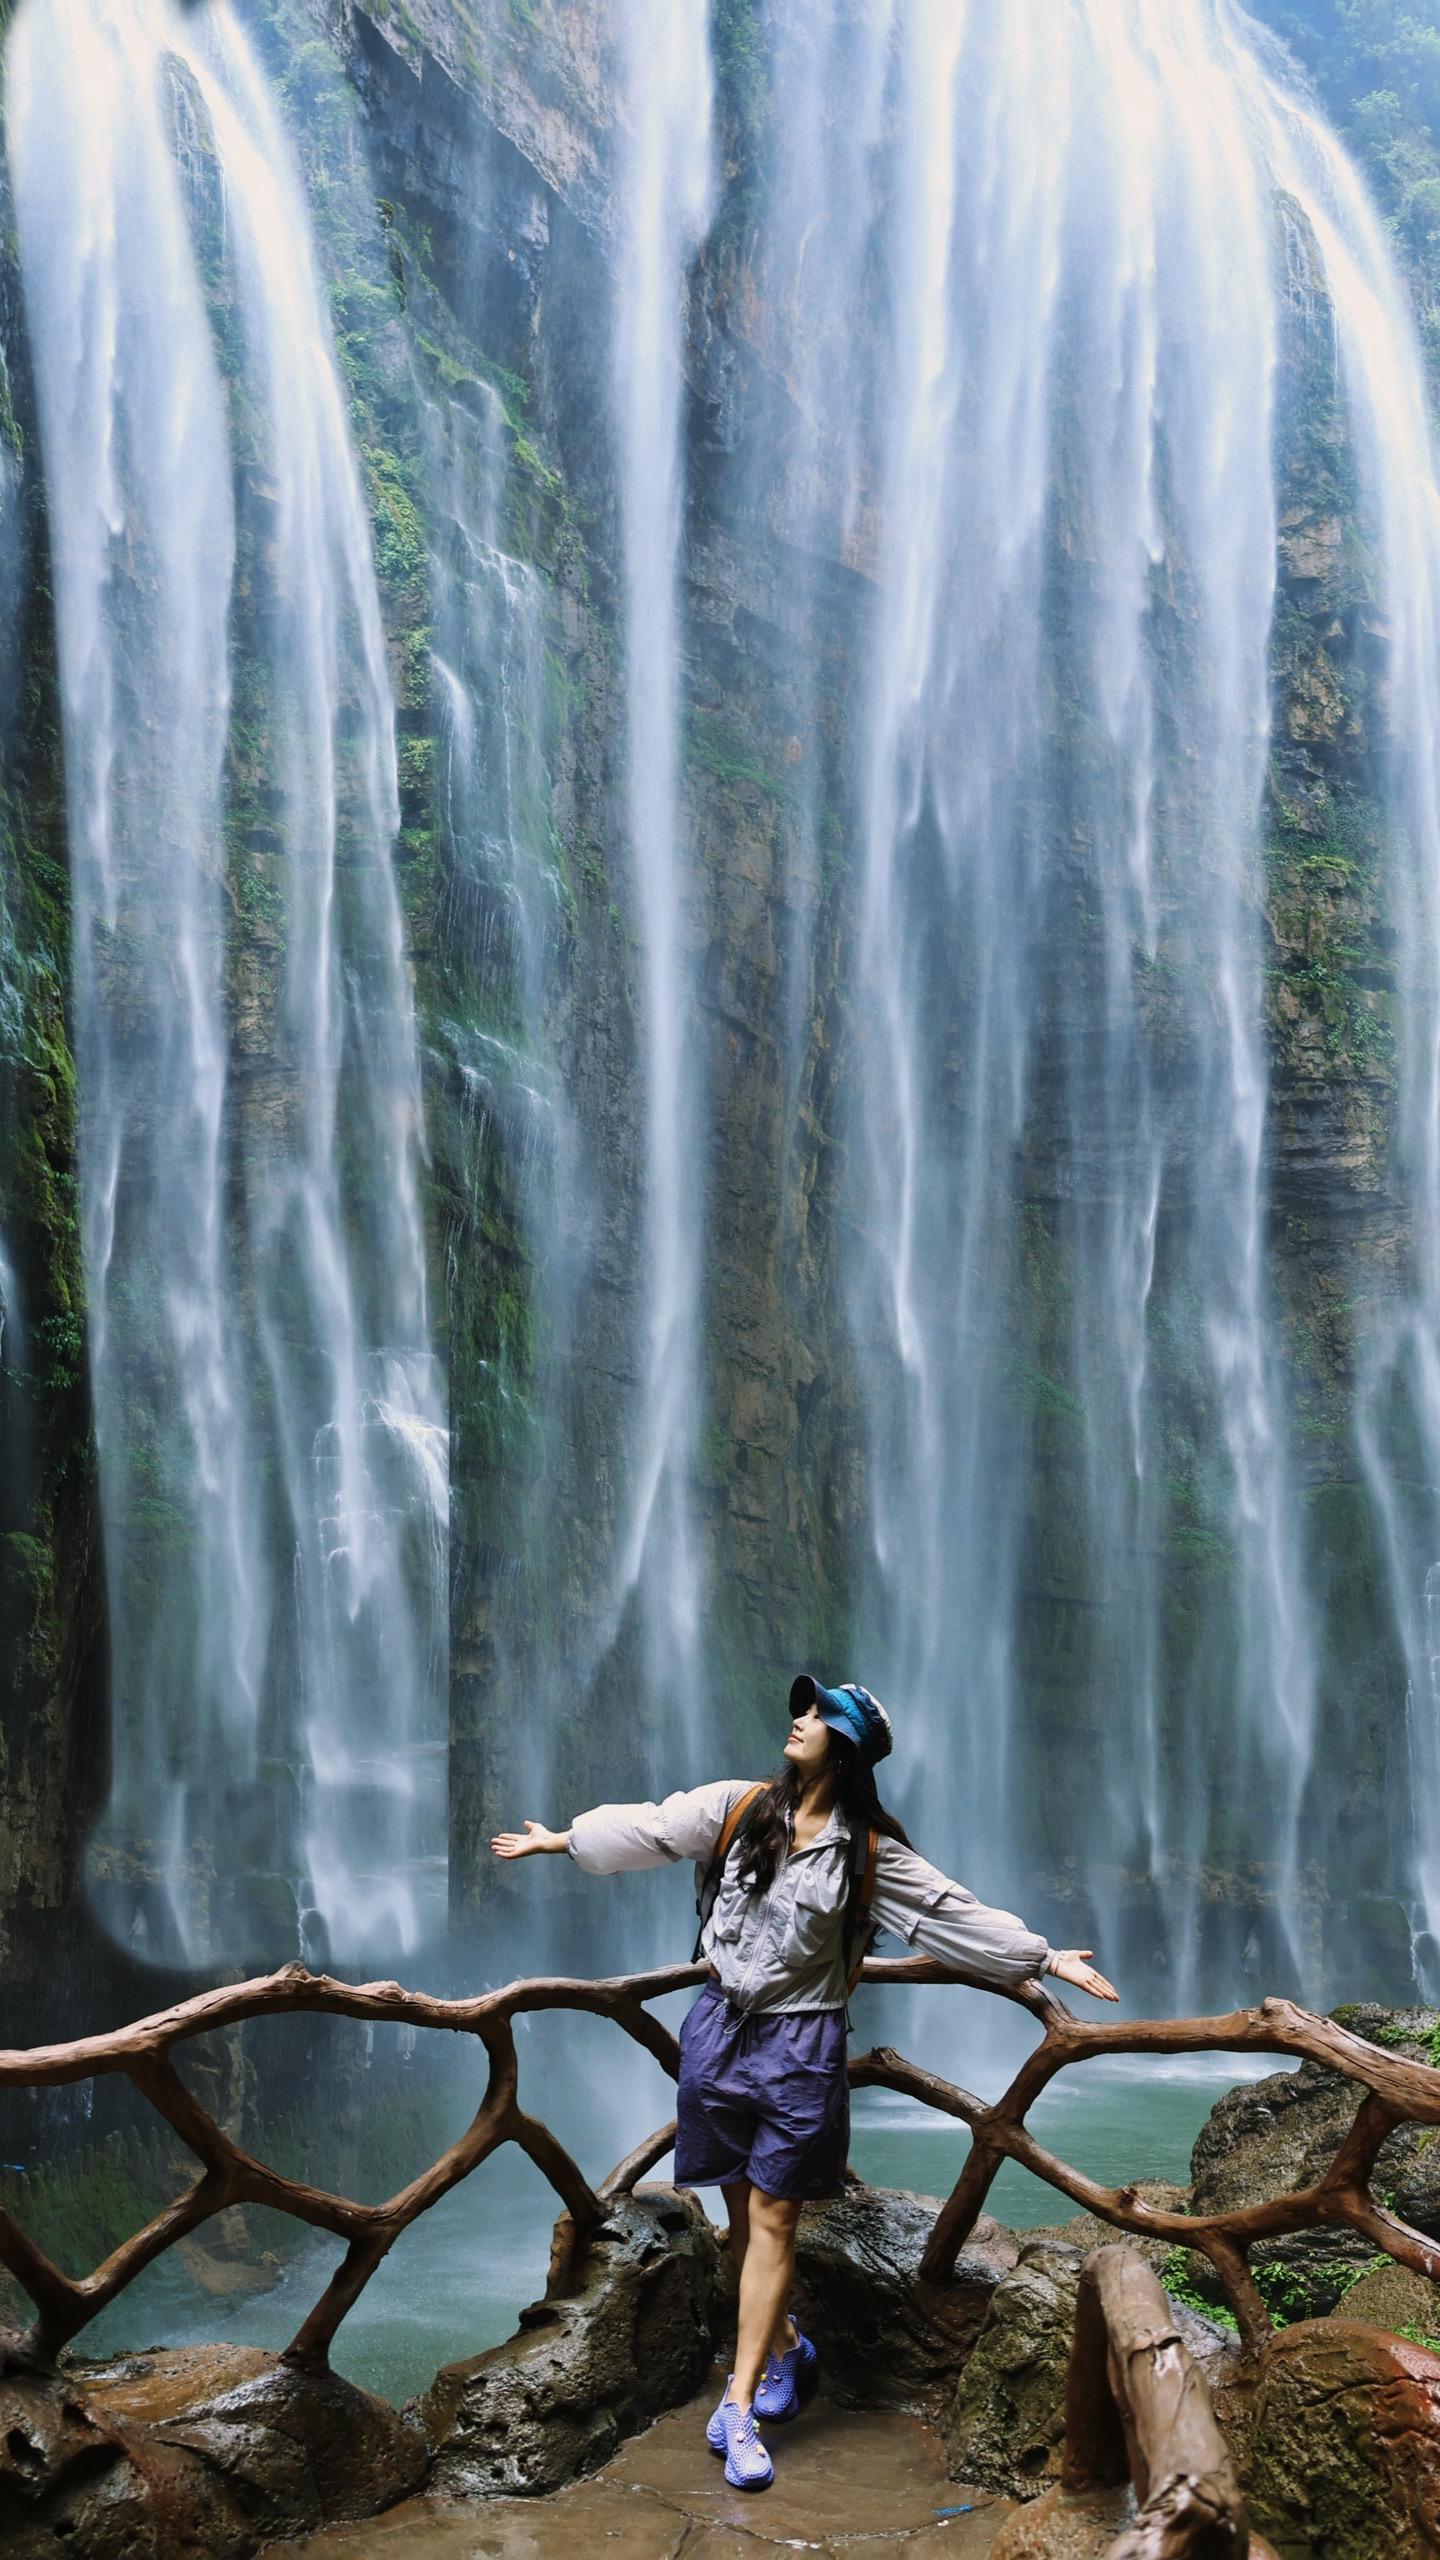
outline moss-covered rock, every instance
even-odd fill
[[[1251,2420],[1243,2484],[1255,2522],[1284,2560],[1418,2560],[1440,2547],[1440,2355],[1355,2323],[1329,2319],[1300,2324],[1276,2336],[1263,2355]]]
[[[1064,2389],[1083,2252],[1038,2240],[1025,2245],[1015,2269],[997,2286],[985,2327],[960,2379],[946,2436],[947,2456],[952,2475],[1023,2496],[1037,2496],[1057,2474],[1064,2431]]]
[[[1414,2271],[1387,2260],[1361,2276],[1346,2292],[1333,2316],[1379,2328],[1440,2350],[1440,2286]]]

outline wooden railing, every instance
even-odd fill
[[[695,1964],[607,1980],[530,1979],[463,2000],[444,2000],[388,1983],[352,1985],[292,1965],[263,1978],[210,1991],[121,2029],[60,2045],[0,2052],[0,2086],[55,2086],[119,2072],[146,2098],[200,2163],[197,2181],[85,2277],[67,2277],[6,2211],[0,2210],[0,2258],[37,2307],[31,2331],[9,2343],[8,2354],[48,2363],[153,2260],[216,2214],[234,2205],[269,2206],[346,2241],[345,2257],[284,2353],[292,2364],[323,2368],[337,2328],[404,2229],[506,2142],[516,2142],[549,2179],[581,2239],[673,2145],[674,2122],[657,2129],[595,2189],[545,2124],[520,2106],[513,2018],[531,2011],[569,2009],[608,2016],[676,2078],[679,2045],[646,2004],[705,1978]],[[973,2145],[960,2178],[937,2218],[920,2274],[942,2284],[975,2225],[1002,2160],[1010,2157],[1111,2226],[1198,2249],[1208,2257],[1247,2342],[1259,2343],[1271,2326],[1247,2259],[1255,2241],[1314,2226],[1348,2227],[1406,2266],[1440,2279],[1440,2246],[1375,2201],[1368,2182],[1385,2137],[1404,2120],[1440,2125],[1440,2072],[1389,2053],[1281,1999],[1219,2017],[1150,2022],[1079,2021],[1055,1996],[1046,1979],[1006,1994],[1034,2015],[1044,2033],[1002,2097],[992,2106],[881,2047],[850,2060],[851,2084],[898,2090],[970,2126]],[[171,2054],[178,2043],[251,2018],[308,2010],[472,2035],[487,2051],[486,2094],[469,2128],[425,2171],[382,2204],[365,2205],[272,2171],[228,2136],[182,2081]],[[1353,2127],[1316,2184],[1230,2213],[1190,2217],[1152,2205],[1132,2186],[1109,2190],[1049,2153],[1026,2127],[1026,2112],[1060,2069],[1100,2056],[1214,2051],[1307,2057],[1351,2078],[1363,2092]],[[974,1976],[924,1960],[868,1962],[866,1982],[977,1984]]]
[[[1081,2274],[1066,2392],[1064,2460],[1059,2485],[1001,2529],[992,2560],[1060,2560],[1076,2551],[1075,2525],[1096,2526],[1097,2516],[1125,2486],[1132,2487],[1136,2512],[1109,2543],[1106,2560],[1249,2560],[1274,2560],[1268,2546],[1251,2533],[1236,2475],[1203,2375],[1188,2351],[1158,2279],[1135,2250],[1118,2243],[1092,2255]]]

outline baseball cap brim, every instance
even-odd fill
[[[858,1747],[868,1765],[887,1755],[891,1747],[889,1719],[874,1701],[870,1714],[847,1690],[828,1688],[809,1674],[801,1674],[792,1683],[788,1705],[792,1716],[814,1704],[826,1725],[839,1732]]]

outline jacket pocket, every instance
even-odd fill
[[[843,1868],[837,1874],[822,1868],[804,1873],[796,1881],[790,1912],[782,1936],[782,1948],[786,1966],[807,1967],[838,1951],[842,1927],[845,1877]]]

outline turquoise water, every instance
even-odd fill
[[[331,2359],[337,2371],[398,2404],[427,2386],[441,2363],[478,2352],[512,2333],[519,2309],[543,2292],[557,2201],[539,2171],[511,2144],[413,2224],[378,2271],[341,2327]],[[195,2286],[174,2248],[152,2266],[76,2340],[76,2352],[91,2356],[217,2339],[278,2350],[289,2342],[343,2256],[343,2244],[324,2234],[291,2261],[273,2290],[248,2300],[214,2299]],[[262,2250],[284,2232],[283,2218],[258,2212],[251,2219]]]
[[[539,2173],[510,2145],[404,2234],[340,2330],[333,2361],[347,2377],[398,2402],[425,2388],[440,2363],[479,2352],[511,2334],[519,2308],[543,2292],[556,2201]],[[1074,2166],[1110,2185],[1133,2177],[1186,2179],[1191,2145],[1216,2098],[1240,2076],[1231,2057],[1205,2057],[1184,2064],[1093,2064],[1068,2073],[1038,2100],[1029,2120],[1039,2139]],[[306,2249],[272,2291],[246,2302],[220,2301],[202,2294],[172,2249],[76,2342],[88,2354],[217,2338],[275,2349],[288,2342],[339,2260],[340,2244],[325,2236]],[[851,2158],[871,2182],[943,2196],[954,2183],[969,2149],[965,2129],[883,2091],[864,2091],[855,2100]],[[1066,2220],[1074,2208],[1029,2173],[1007,2164],[992,2191],[991,2210],[1014,2226]],[[280,2227],[276,2217],[254,2216],[259,2246],[271,2245]],[[708,2210],[724,2219],[719,2193],[705,2191]]]
[[[1216,2100],[1242,2076],[1231,2057],[1201,2057],[1192,2063],[1093,2063],[1066,2073],[1043,2093],[1027,2116],[1028,2128],[1050,2152],[1104,2185],[1117,2185],[1134,2178],[1188,2182],[1192,2143]],[[852,2163],[869,2181],[944,2197],[952,2187],[969,2153],[967,2129],[886,2091],[859,2092],[853,2106]],[[996,2177],[987,2210],[1012,2227],[1064,2222],[1080,2208],[1017,2164],[1007,2162]],[[1277,2068],[1267,2057],[1265,2072]]]

